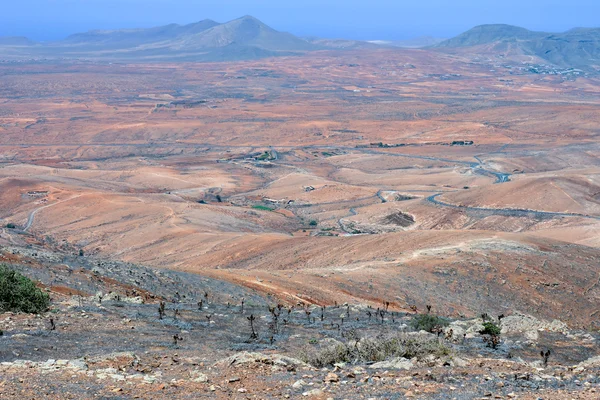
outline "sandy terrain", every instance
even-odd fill
[[[15,224],[1,234],[8,242],[27,237],[94,256],[195,273],[240,284],[290,303],[302,299],[320,305],[348,301],[375,304],[390,300],[400,310],[434,301],[440,312],[455,316],[487,309],[499,312],[518,309],[547,318],[556,316],[576,326],[588,327],[597,323],[597,261],[600,256],[600,148],[597,128],[600,121],[600,82],[597,76],[545,75],[528,73],[520,56],[499,60],[418,50],[367,50],[359,52],[318,52],[304,56],[234,63],[111,65],[90,62],[0,65],[0,214],[2,225]]]

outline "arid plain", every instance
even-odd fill
[[[7,244],[31,235],[41,242],[88,255],[189,272],[242,285],[277,297],[281,302],[326,305],[346,302],[378,305],[387,300],[398,311],[433,303],[440,314],[456,317],[475,313],[519,311],[581,327],[597,327],[600,295],[600,130],[600,78],[583,72],[561,71],[547,75],[531,68],[544,63],[531,57],[452,54],[438,50],[371,50],[309,53],[303,56],[228,63],[131,64],[84,62],[8,62],[0,65],[0,218],[19,229],[4,229],[1,236]]]

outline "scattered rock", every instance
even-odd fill
[[[306,397],[321,396],[323,393],[324,392],[320,389],[315,389],[302,393],[302,395]]]
[[[270,365],[276,365],[284,367],[291,366],[298,367],[302,366],[307,367],[309,365],[297,359],[281,355],[266,355],[261,353],[249,352],[241,352],[219,361],[214,365],[219,367],[227,366],[260,363]]]
[[[529,333],[529,336],[533,337],[537,335],[537,331],[544,330],[554,332],[559,332],[565,334],[570,330],[566,324],[558,320],[554,320],[551,322],[546,322],[529,315],[518,313],[502,318],[501,324],[502,332],[503,334],[512,333]]]
[[[190,372],[191,380],[192,382],[201,383],[205,383],[209,381],[209,380],[208,376],[201,372],[197,370],[194,370]]]
[[[306,385],[306,382],[302,380],[298,380],[291,386],[295,389],[299,389]]]
[[[375,363],[369,366],[369,368],[374,369],[401,369],[408,370],[414,367],[414,365],[412,361],[405,358],[393,358],[395,359]]]
[[[596,356],[588,359],[576,365],[575,369],[581,369],[582,372],[585,368],[591,368],[600,367],[600,356]]]

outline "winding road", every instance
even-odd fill
[[[563,218],[566,217],[574,217],[600,220],[600,216],[596,216],[574,213],[553,212],[528,209],[496,208],[476,207],[456,205],[437,200],[437,197],[444,193],[438,193],[426,198],[426,201],[437,206],[441,206],[450,208],[483,213],[487,216],[498,215],[509,217],[532,217],[538,219]]]
[[[487,216],[497,215],[509,217],[529,217],[537,219],[546,219],[572,217],[600,220],[600,216],[596,216],[576,213],[559,212],[555,212],[526,209],[502,208],[476,207],[457,205],[441,201],[436,198],[445,193],[437,193],[430,196],[425,199],[428,203],[439,206],[481,213]],[[478,156],[474,156],[478,163],[473,163],[472,168],[476,173],[488,176],[493,176],[497,179],[493,184],[499,184],[509,182],[511,174],[504,173],[488,170],[483,168],[483,162]]]
[[[77,195],[67,199],[61,200],[54,203],[43,206],[36,209],[32,211],[29,215],[26,223],[23,229],[24,232],[27,232],[31,227],[34,221],[35,217],[35,216],[38,212],[42,210],[56,205],[64,202],[83,196],[81,195]]]
[[[425,201],[433,205],[437,206],[474,212],[488,216],[498,215],[508,217],[528,217],[538,219],[567,218],[567,217],[582,218],[600,220],[600,216],[596,216],[576,213],[543,211],[528,209],[500,208],[476,207],[456,205],[436,199],[445,193],[441,193],[436,193],[425,198]],[[476,162],[463,161],[427,156],[410,155],[404,154],[386,152],[385,154],[395,156],[431,160],[452,163],[469,166],[474,172],[474,173],[495,178],[494,184],[502,184],[510,181],[511,174],[494,171],[484,168],[484,162],[477,156],[475,156]],[[386,201],[381,195],[382,190],[379,190],[376,195],[384,204]],[[356,210],[351,208],[349,216],[356,215]],[[385,153],[370,150],[365,152],[370,153],[384,154]],[[337,222],[343,230],[342,219]]]
[[[453,160],[448,158],[392,152],[383,151],[373,148],[361,148],[341,146],[319,145],[310,146],[269,146],[276,162],[281,158],[277,150],[308,149],[316,150],[335,149],[379,155],[436,161],[469,167],[476,174],[495,178],[494,184],[502,184],[510,181],[511,174],[486,169],[484,161],[479,156],[474,156],[476,161]],[[426,197],[424,201],[435,206],[474,212],[487,216],[497,215],[509,217],[527,217],[541,219],[573,217],[600,220],[600,216],[562,212],[555,212],[526,209],[476,207],[457,205],[445,202],[438,199],[445,192],[439,192]],[[40,207],[31,212],[24,227],[24,231],[28,231],[33,224],[37,213],[44,209],[82,195],[78,195],[73,197]],[[384,189],[380,189],[376,195],[362,198],[339,202],[322,203],[318,205],[349,203],[354,203],[370,199],[374,197],[383,203],[387,202],[381,194]],[[94,144],[94,146],[118,146],[127,145],[133,147],[145,147],[149,148],[158,147],[154,144]],[[207,147],[212,149],[237,147],[242,148],[247,148],[252,146],[227,146],[199,143],[194,147]],[[338,223],[343,231],[342,219],[357,214],[356,208],[365,207],[363,205],[351,208],[348,215],[339,219]],[[310,207],[314,204],[296,205],[294,207]],[[176,146],[180,143],[172,143],[167,145]],[[15,145],[27,147],[36,145],[20,145]],[[82,146],[80,143],[72,146]]]

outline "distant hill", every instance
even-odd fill
[[[312,43],[288,33],[280,32],[249,16],[245,16],[222,24],[211,20],[205,20],[187,25],[172,24],[158,27],[144,29],[98,30],[74,34],[63,40],[37,46],[29,52],[21,50],[18,54],[25,56],[117,59],[156,60],[219,61],[253,59],[285,55],[300,54],[307,51],[322,49],[327,46]],[[0,43],[5,47],[13,44]]]
[[[439,43],[434,47],[447,49],[472,47],[484,45],[493,45],[492,48],[500,50],[508,48],[519,51],[523,54],[536,56],[558,66],[583,68],[600,65],[600,28],[576,28],[563,33],[551,33],[530,31],[524,28],[508,25],[480,25],[453,38]]]
[[[171,24],[165,26],[143,29],[106,30],[107,31],[98,30],[74,34],[68,37],[64,41],[56,43],[59,45],[85,46],[107,48],[123,48],[140,46],[152,43],[163,42],[173,40],[200,33],[220,24],[211,20],[204,20],[197,23],[186,25]]]
[[[257,19],[250,16],[246,16],[226,23],[218,25],[194,35],[187,35],[179,40],[174,41],[173,45],[183,48],[193,49],[196,48],[219,48],[235,44],[239,46],[249,46],[271,51],[301,51],[314,50],[315,46],[291,34],[277,31],[269,27]]]
[[[363,41],[340,39],[300,38],[288,33],[277,31],[251,16],[245,16],[225,23],[206,20],[186,25],[173,24],[150,28],[111,30],[96,30],[72,35],[63,40],[49,43],[37,43],[23,37],[0,37],[0,58],[70,58],[148,61],[220,61],[258,59],[268,57],[297,55],[310,51],[327,49],[334,50],[352,49],[357,50],[385,47],[426,48],[451,51],[471,52],[475,54],[486,53],[504,53],[538,57],[550,63],[563,67],[587,68],[600,66],[600,28],[576,28],[563,33],[536,32],[510,25],[481,25],[448,40],[426,37],[422,37],[404,41]]]
[[[492,25],[483,25],[477,26],[453,38],[444,41],[438,44],[437,47],[466,47],[492,43],[499,41],[521,41],[538,40],[548,35],[547,33],[530,31],[524,28],[508,25],[498,24]]]
[[[0,37],[0,46],[31,46],[36,44],[36,42],[32,41],[29,39],[25,37]]]

